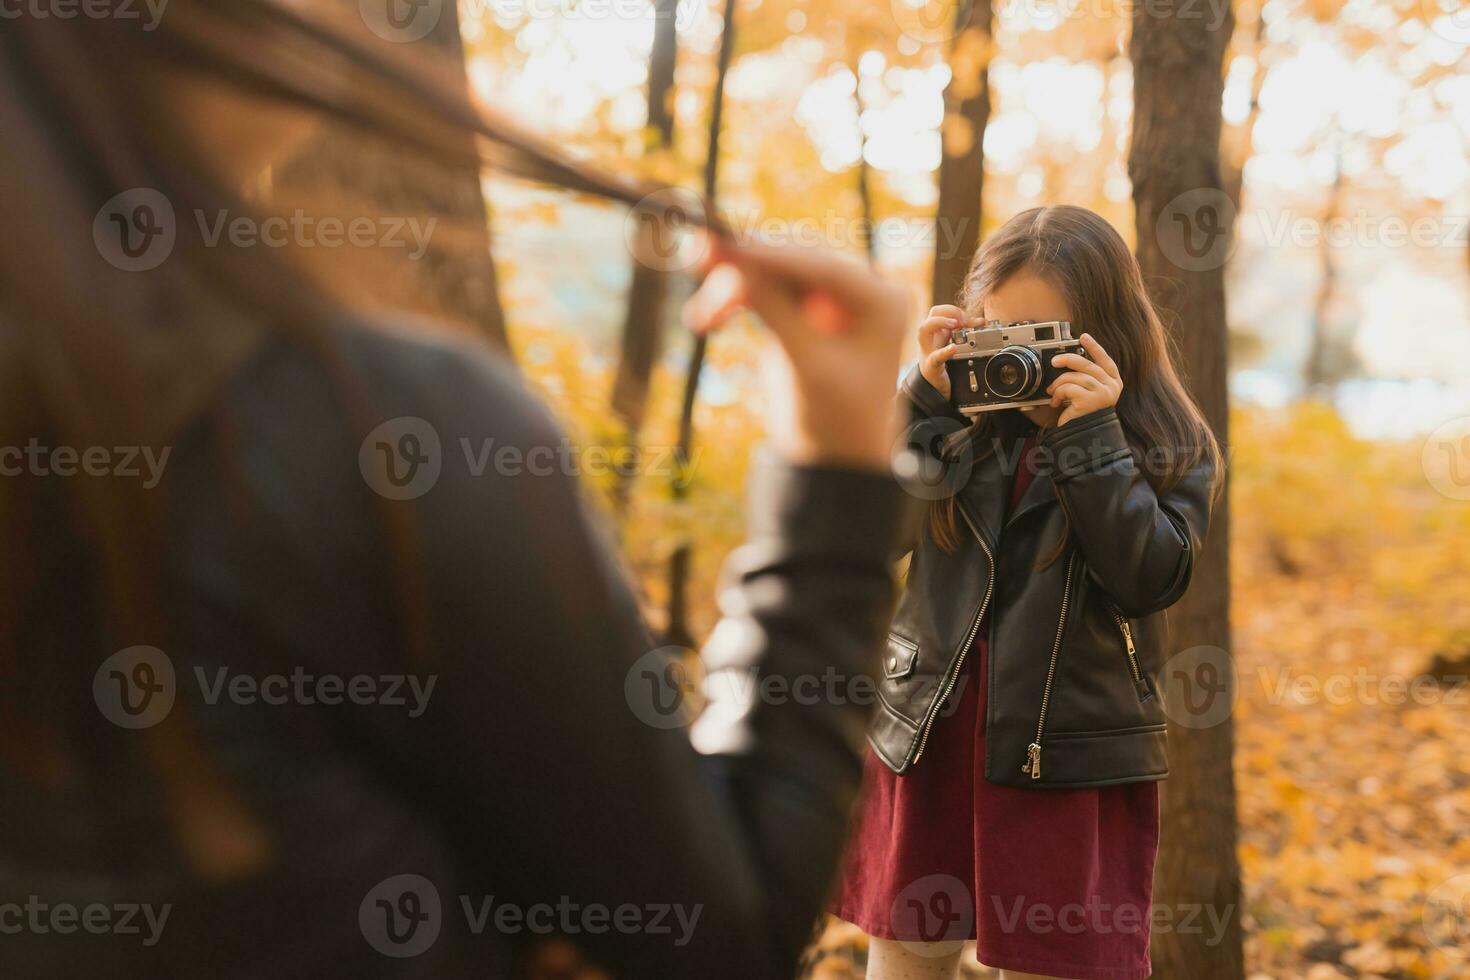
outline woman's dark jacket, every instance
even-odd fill
[[[1183,595],[1208,528],[1212,499],[1212,467],[1200,465],[1160,498],[1151,488],[1112,408],[1092,413],[1046,433],[1040,440],[1039,471],[1008,516],[1003,509],[1030,423],[1011,411],[1000,413],[979,446],[972,438],[963,452],[933,448],[967,421],[914,369],[901,385],[911,409],[910,444],[940,459],[955,483],[959,548],[948,554],[936,544],[925,523],[915,522],[907,584],[891,628],[878,687],[880,707],[868,734],[871,748],[888,767],[901,774],[921,759],[929,730],[958,699],[951,689],[971,676],[962,669],[980,628],[988,629],[985,770],[988,781],[1012,786],[1046,788],[1096,786],[1160,779],[1167,775],[1164,710],[1154,678],[1169,655],[1161,613]],[[1047,565],[1065,535],[1066,549]]]
[[[741,679],[871,675],[896,593],[889,557],[904,496],[887,473],[770,462],[753,470],[747,542],[729,556],[719,597],[722,617],[702,655],[713,703],[692,729],[683,725],[676,663],[646,632],[633,591],[573,476],[591,458],[572,445],[512,370],[475,347],[352,328],[332,333],[333,365],[281,341],[262,348],[176,441],[154,495],[164,520],[163,614],[169,630],[120,634],[108,628],[90,544],[70,534],[62,483],[41,486],[54,506],[30,532],[45,543],[15,700],[44,711],[71,767],[43,780],[23,774],[53,763],[39,740],[14,746],[34,767],[0,766],[0,977],[432,978],[519,976],[512,956],[559,935],[616,978],[790,978],[835,873],[860,775],[870,700],[747,696]],[[109,656],[138,643],[161,649],[147,684],[172,693],[151,728],[121,727],[113,683],[142,675],[106,669]],[[74,917],[89,908],[130,924],[98,935]],[[138,906],[168,917],[152,937]],[[244,847],[240,818],[255,828],[260,846]],[[71,928],[52,928],[54,909],[72,910]]]

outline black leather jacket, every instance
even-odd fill
[[[914,528],[906,588],[891,628],[878,685],[880,707],[869,733],[871,749],[894,771],[902,774],[921,759],[929,733],[958,699],[952,689],[969,678],[963,667],[983,621],[989,631],[985,774],[991,782],[1019,787],[1064,788],[1158,780],[1167,775],[1164,711],[1153,678],[1167,655],[1161,612],[1183,595],[1209,523],[1213,484],[1211,467],[1200,466],[1160,499],[1145,480],[1113,409],[1085,415],[1042,436],[1039,472],[1008,517],[1003,516],[1022,441],[1031,426],[1017,413],[1000,413],[984,448],[973,454],[973,470],[956,496],[961,546],[951,555],[939,547],[922,523]],[[914,369],[902,383],[916,427],[955,430],[966,420]],[[1045,565],[1065,533],[1071,535],[1060,557]]]

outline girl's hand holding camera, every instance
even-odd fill
[[[1057,378],[1047,389],[1053,408],[1064,408],[1056,423],[1059,428],[1074,419],[1116,405],[1124,387],[1117,365],[1096,339],[1084,332],[1079,339],[1090,358],[1071,353],[1055,355],[1052,359],[1052,366],[1070,368],[1068,372]]]
[[[926,318],[918,325],[918,337],[921,354],[920,373],[946,400],[951,396],[951,387],[945,364],[956,352],[957,346],[949,342],[953,331],[963,327],[967,318],[963,310],[953,305],[939,305],[931,308]]]

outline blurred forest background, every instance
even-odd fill
[[[1227,255],[1202,274],[1223,277],[1229,361],[1231,500],[1228,642],[1235,661],[1234,801],[1221,785],[1222,810],[1237,810],[1244,964],[1225,956],[1157,976],[1420,978],[1470,975],[1470,798],[1470,434],[1470,15],[1457,0],[1237,0],[1231,11],[1221,0],[1193,5],[1217,43],[1212,59],[1177,64],[1180,91],[1204,91],[1207,103],[1176,113],[1162,146],[1219,130],[1217,184],[1235,218]],[[466,0],[437,34],[448,50],[461,41],[468,83],[480,96],[594,160],[705,192],[741,231],[853,250],[913,284],[916,311],[951,297],[976,235],[1030,205],[1066,202],[1098,210],[1144,251],[1154,230],[1135,227],[1136,183],[1151,161],[1128,158],[1140,99],[1130,49],[1134,5],[1113,0],[1039,0],[949,5],[910,0],[600,0]],[[635,465],[594,480],[639,579],[650,618],[671,642],[694,647],[713,623],[714,573],[741,533],[744,463],[762,428],[753,370],[760,334],[746,323],[698,346],[677,325],[690,278],[634,261],[628,211],[491,176],[483,181],[494,267],[476,271],[450,305],[505,344],[581,445],[639,448]],[[810,954],[812,976],[861,976],[862,938],[835,922]],[[292,178],[303,185],[354,155],[320,151]],[[1192,378],[1224,373],[1223,359],[1186,343]],[[481,205],[472,188],[437,206],[472,216]]]

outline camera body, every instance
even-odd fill
[[[1051,402],[1046,387],[1069,369],[1052,366],[1051,359],[1059,353],[1073,353],[1087,357],[1081,343],[1071,337],[1071,324],[1066,321],[1008,323],[996,320],[979,320],[953,334],[950,341],[960,348],[946,364],[951,387],[951,401],[964,415],[973,416],[986,411],[1046,405]]]

